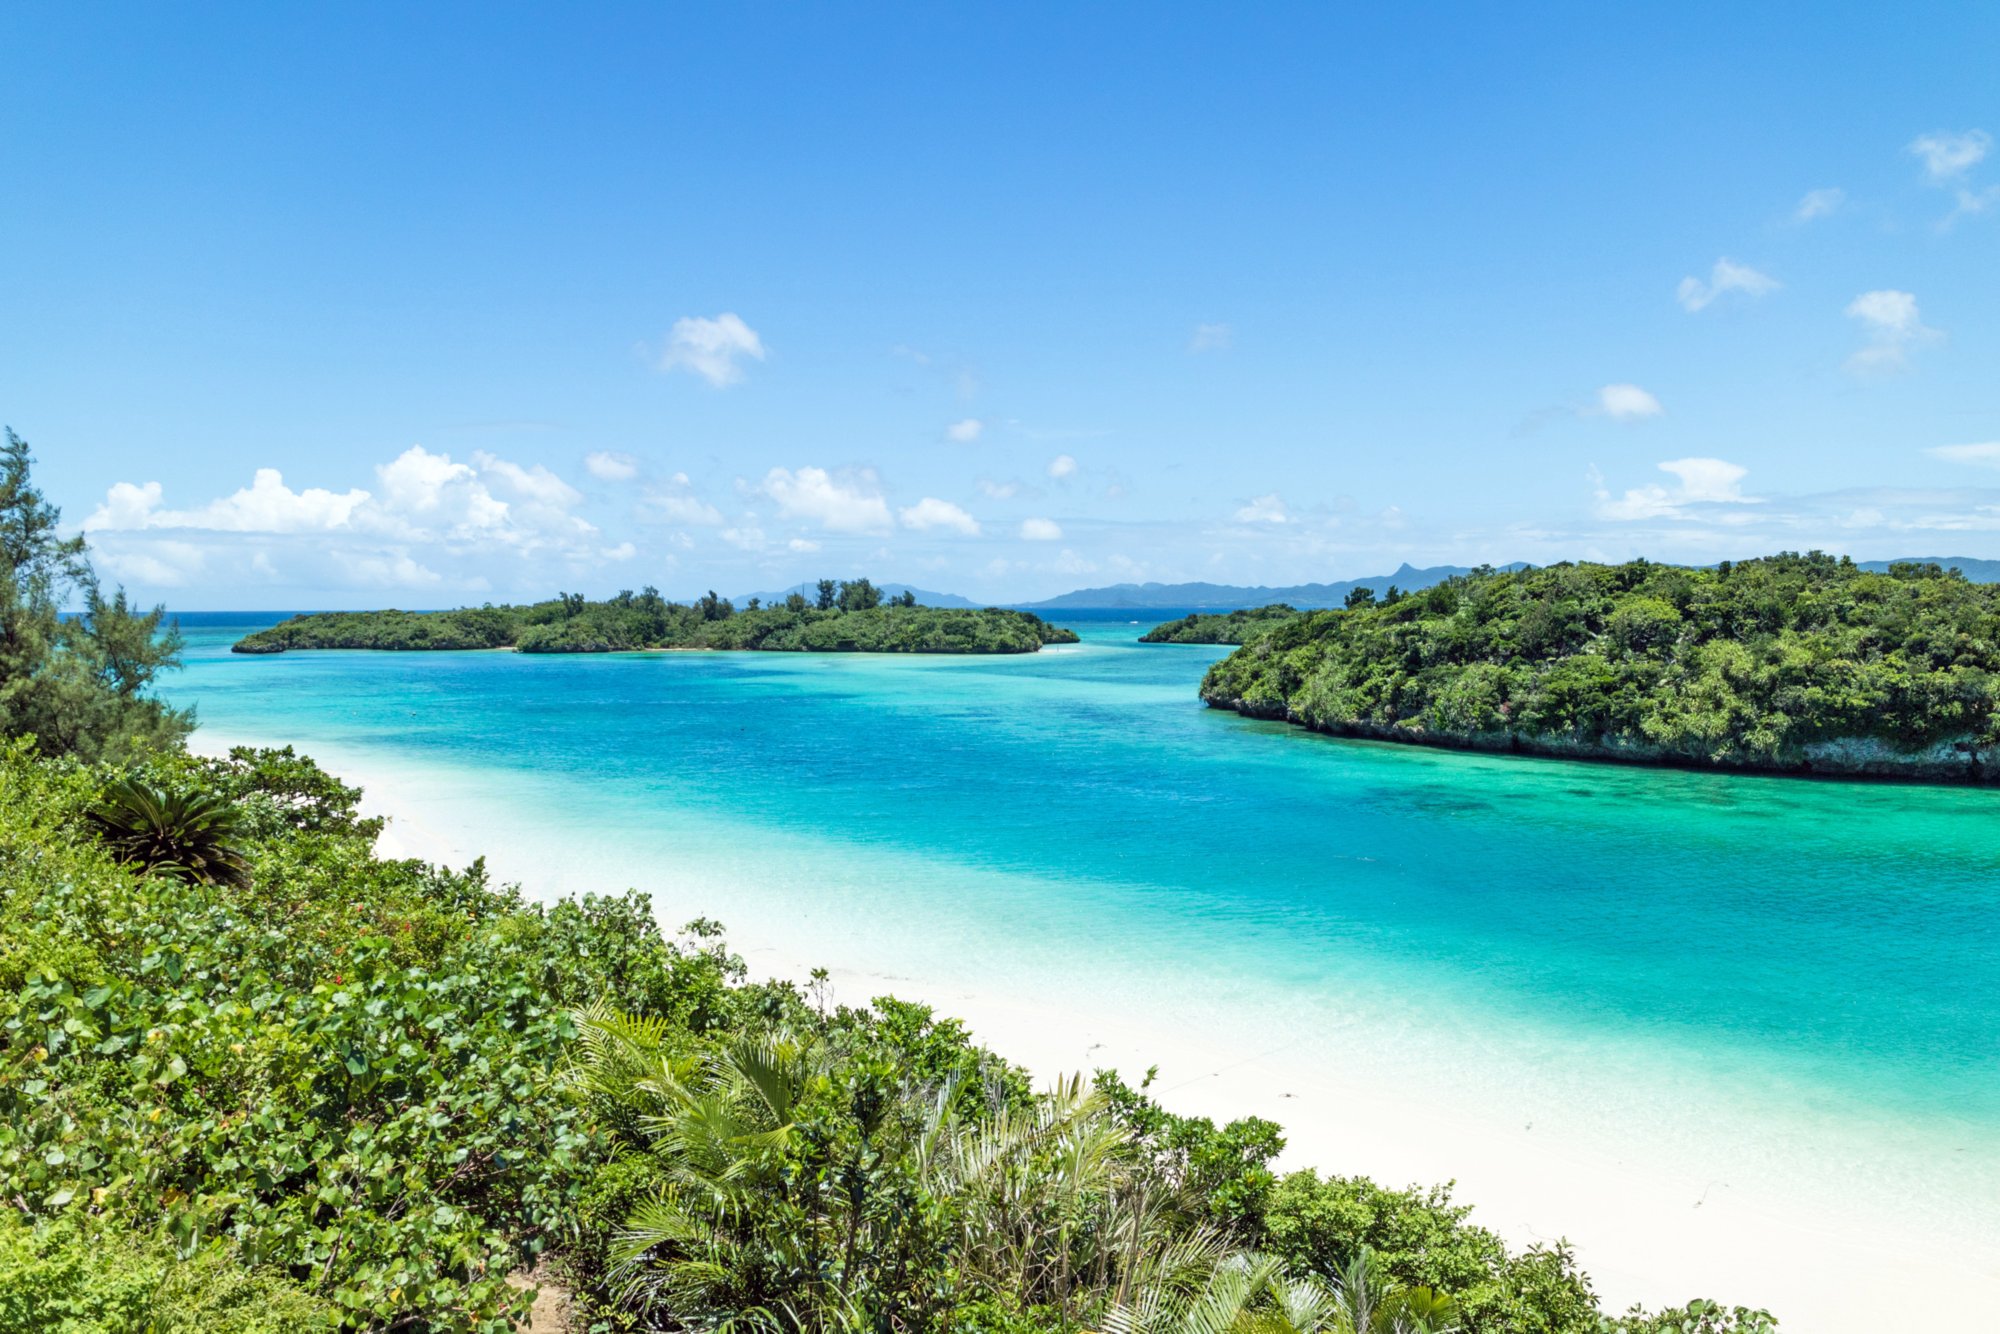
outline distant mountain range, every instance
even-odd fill
[[[1391,584],[1406,592],[1425,589],[1452,577],[1470,573],[1472,567],[1441,566],[1418,569],[1405,563],[1392,574],[1335,582],[1276,587],[1227,585],[1197,582],[1174,584],[1146,583],[1082,589],[1043,601],[1019,604],[1024,609],[1038,611],[1101,609],[1163,610],[1225,610],[1285,603],[1304,610],[1341,606],[1350,591],[1365,586],[1382,595]],[[1494,568],[1511,571],[1528,567],[1522,561]]]
[[[1876,561],[1856,562],[1861,568],[1874,572],[1885,572],[1891,564],[1908,563],[1936,564],[1948,569],[1957,568],[1969,581],[1981,583],[2000,583],[2000,560],[1992,560],[1961,557],[1905,557],[1892,561]]]
[[[1303,610],[1341,606],[1352,589],[1366,586],[1381,596],[1391,584],[1405,591],[1417,591],[1472,571],[1472,567],[1449,565],[1419,568],[1404,563],[1394,573],[1342,581],[1284,586],[1242,586],[1201,582],[1125,584],[1081,589],[1040,601],[1011,605],[1037,612],[1132,610],[1221,611],[1285,603]],[[2000,561],[1962,557],[1907,557],[1890,560],[1857,562],[1864,569],[1881,573],[1894,563],[1932,563],[1960,570],[1970,581],[2000,584]],[[890,583],[880,585],[885,596],[898,596],[908,587],[920,605],[953,608],[988,606],[957,595]],[[786,589],[762,592],[733,599],[740,607],[753,595],[766,603],[781,602],[793,591],[811,598],[817,593],[814,581],[806,581]],[[1529,568],[1526,562],[1514,562],[1494,568],[1507,571]]]
[[[900,597],[906,590],[913,593],[919,605],[941,608],[975,608],[991,604],[976,602],[954,594],[929,591],[898,583],[877,584],[885,598]],[[816,597],[817,581],[806,581],[778,591],[764,591],[731,599],[736,606],[741,607],[753,596],[765,604],[782,603],[791,593],[798,593],[810,599]]]

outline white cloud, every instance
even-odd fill
[[[1964,132],[1935,132],[1919,136],[1908,147],[1908,151],[1923,161],[1927,177],[1934,183],[1943,183],[1961,176],[1986,157],[1992,147],[1992,137],[1984,131],[1976,129]]]
[[[538,464],[526,468],[483,451],[473,454],[473,461],[482,476],[497,480],[502,489],[512,492],[517,498],[541,504],[565,509],[582,502],[582,495],[544,466]]]
[[[714,318],[684,317],[674,323],[659,364],[662,371],[686,370],[703,378],[712,386],[720,388],[740,382],[745,374],[742,362],[746,359],[762,361],[767,352],[758,334],[734,313],[724,313]]]
[[[984,423],[978,418],[966,418],[948,426],[945,432],[947,439],[955,443],[973,443],[979,439],[984,429]]]
[[[1849,372],[1864,374],[1899,371],[1908,364],[1908,351],[1912,346],[1939,338],[1942,334],[1923,325],[1916,300],[1911,293],[1890,289],[1863,292],[1847,306],[1844,313],[1862,324],[1871,339],[1871,345],[1858,351],[1847,360]]]
[[[1278,494],[1272,493],[1254,498],[1234,512],[1236,521],[1247,523],[1284,524],[1290,520],[1286,504]]]
[[[1932,447],[1924,451],[1927,455],[1945,461],[1989,468],[2000,469],[2000,441]]]
[[[1832,214],[1840,209],[1846,201],[1845,191],[1839,188],[1822,188],[1809,191],[1800,200],[1794,211],[1794,221],[1802,223]]]
[[[727,527],[719,535],[723,541],[740,549],[753,551],[761,549],[765,543],[765,536],[762,530],[753,526]]]
[[[340,494],[313,487],[297,493],[286,486],[278,469],[257,469],[251,485],[193,511],[174,511],[161,508],[164,487],[156,481],[138,485],[120,482],[108,489],[105,502],[82,523],[86,532],[111,529],[190,528],[215,531],[284,533],[323,531],[347,526],[361,506],[370,500],[370,492],[356,488]]]
[[[1781,285],[1768,275],[1724,257],[1716,261],[1707,282],[1693,276],[1684,277],[1677,289],[1677,301],[1690,313],[1698,312],[1729,292],[1741,292],[1750,297],[1762,297]]]
[[[799,538],[791,538],[787,544],[788,549],[796,553],[809,553],[819,551],[822,544],[817,541]]]
[[[633,559],[638,553],[637,547],[631,541],[625,541],[614,546],[602,549],[599,553],[602,558],[609,561],[621,562]]]
[[[1020,483],[1013,481],[1002,482],[991,479],[981,479],[978,484],[981,491],[988,499],[1001,500],[1011,499],[1020,492]]]
[[[904,526],[918,530],[928,530],[936,528],[948,528],[966,535],[976,535],[981,531],[978,522],[963,508],[950,502],[932,497],[924,497],[916,505],[901,509],[899,515]]]
[[[1954,192],[1956,202],[1953,208],[1937,225],[1940,231],[1949,230],[1961,217],[1974,216],[1986,212],[2000,202],[2000,185],[1994,185],[1977,191],[1961,187]]]
[[[1023,540],[1038,541],[1057,541],[1062,539],[1063,532],[1059,525],[1051,519],[1036,517],[1032,517],[1022,521],[1018,534]]]
[[[1066,454],[1056,456],[1048,465],[1047,472],[1051,478],[1061,479],[1069,477],[1076,473],[1079,465],[1073,457]]]
[[[1194,353],[1227,350],[1233,343],[1233,329],[1228,323],[1202,323],[1196,325],[1188,344],[1188,351]]]
[[[606,481],[627,481],[637,476],[639,470],[637,458],[629,454],[613,451],[595,451],[585,457],[585,468],[593,478]]]
[[[784,517],[811,521],[830,531],[855,533],[882,531],[892,527],[889,508],[881,496],[873,473],[865,470],[851,477],[837,478],[820,468],[802,467],[795,472],[782,468],[771,468],[758,489],[776,503]]]
[[[1600,485],[1597,493],[1598,511],[1601,517],[1624,521],[1660,518],[1687,519],[1686,507],[1694,505],[1742,505],[1762,503],[1758,498],[1743,495],[1739,486],[1748,469],[1720,459],[1695,457],[1664,461],[1656,466],[1677,479],[1678,485],[1670,488],[1656,484],[1628,490],[1616,500]]]
[[[442,583],[443,576],[404,552],[348,554],[338,558],[352,583],[367,586],[408,589],[429,587]]]
[[[408,550],[423,547],[471,565],[507,551],[524,558],[550,553],[569,561],[593,562],[604,558],[596,527],[568,511],[582,496],[541,465],[525,466],[482,452],[470,464],[415,446],[375,469],[375,487],[336,492],[319,488],[291,489],[277,469],[257,469],[249,486],[191,509],[168,508],[161,483],[115,483],[83,525],[102,541],[115,535],[178,530],[195,542],[178,555],[161,539],[125,539],[108,547],[136,579],[162,586],[180,586],[196,571],[186,552],[205,552],[205,572],[213,579],[259,573],[276,582],[272,551],[279,551],[296,571],[317,567],[314,579],[329,586],[428,586],[444,578]],[[483,586],[482,576],[468,571],[458,587]]]
[[[1664,410],[1656,396],[1639,386],[1628,383],[1614,383],[1603,386],[1598,392],[1598,413],[1619,420],[1632,420],[1660,416]]]
[[[667,522],[688,525],[715,527],[724,523],[723,516],[714,506],[694,496],[677,491],[657,491],[648,495],[644,503],[645,510],[657,514]]]

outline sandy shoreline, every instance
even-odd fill
[[[1608,1308],[1651,1307],[1699,1296],[1764,1307],[1779,1313],[1788,1332],[1922,1328],[1963,1323],[1968,1314],[2000,1303],[2000,1258],[1939,1218],[1935,1236],[1889,1230],[1865,1210],[1831,1212],[1706,1177],[1698,1166],[1637,1160],[1566,1141],[1530,1125],[1451,1115],[1397,1090],[1299,1065],[1281,1048],[1240,1047],[1104,1010],[1044,1006],[999,988],[838,967],[839,962],[795,957],[758,938],[755,922],[730,921],[732,943],[757,976],[805,981],[814,963],[827,962],[838,999],[852,1004],[889,992],[964,1020],[979,1041],[1046,1081],[1068,1071],[1114,1068],[1134,1081],[1158,1066],[1154,1092],[1171,1109],[1221,1120],[1251,1114],[1277,1121],[1287,1137],[1283,1166],[1368,1175],[1386,1184],[1457,1182],[1456,1199],[1476,1206],[1474,1218],[1517,1246],[1568,1238]],[[393,772],[338,757],[328,765],[368,790],[368,811],[391,817],[380,846],[385,854],[461,865],[483,852],[500,880],[522,880],[531,896],[539,890],[502,817],[469,828]],[[197,734],[196,749],[219,751],[228,741]]]

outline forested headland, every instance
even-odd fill
[[[385,611],[311,613],[249,635],[233,646],[236,653],[259,654],[315,649],[444,650],[512,648],[525,653],[582,653],[678,649],[949,654],[1012,654],[1037,652],[1044,644],[1077,642],[1075,634],[1027,612],[998,609],[937,608],[918,605],[909,594],[887,601],[869,580],[819,581],[816,599],[793,593],[784,602],[761,606],[755,598],[741,609],[712,592],[690,604],[669,602],[651,587],[597,602],[569,592],[540,603],[425,612]]]
[[[1764,770],[2000,782],[2000,586],[1974,583],[1935,565],[1900,565],[1871,574],[1844,557],[1788,554],[1700,569],[1650,564],[1565,564],[1513,572],[1481,571],[1388,601],[1302,615],[1273,627],[1209,669],[1200,694],[1210,705],[1348,736],[1554,755]]]
[[[1164,622],[1139,637],[1142,643],[1240,645],[1276,625],[1300,615],[1297,609],[1285,604],[1273,604],[1265,607],[1239,609],[1221,613],[1192,613],[1173,621]]]
[[[177,653],[160,617],[99,591],[81,540],[64,541],[12,435],[0,460],[0,1099],[0,1334],[296,1334],[306,1331],[502,1334],[524,1315],[537,1283],[567,1291],[571,1329],[795,1334],[1017,1334],[1266,1331],[1276,1334],[1762,1334],[1768,1315],[1706,1303],[1608,1317],[1564,1243],[1509,1249],[1443,1189],[1391,1189],[1357,1177],[1272,1169],[1283,1135],[1270,1121],[1181,1118],[1112,1073],[1038,1086],[947,1018],[885,996],[864,1007],[830,1006],[816,985],[753,983],[707,920],[667,939],[642,894],[536,903],[484,874],[380,856],[358,792],[287,748],[197,758],[181,745],[192,722],[150,692]]]

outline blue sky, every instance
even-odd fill
[[[41,5],[0,10],[7,94],[0,102],[0,416],[35,445],[45,488],[134,592],[182,607],[428,605],[641,586],[729,593],[854,572],[1002,601],[1133,579],[1283,583],[1381,572],[1396,564],[1632,557],[1701,561],[1816,545],[1865,557],[2000,554],[2000,18],[1994,6],[1537,7],[1124,7],[206,6],[189,8]]]

